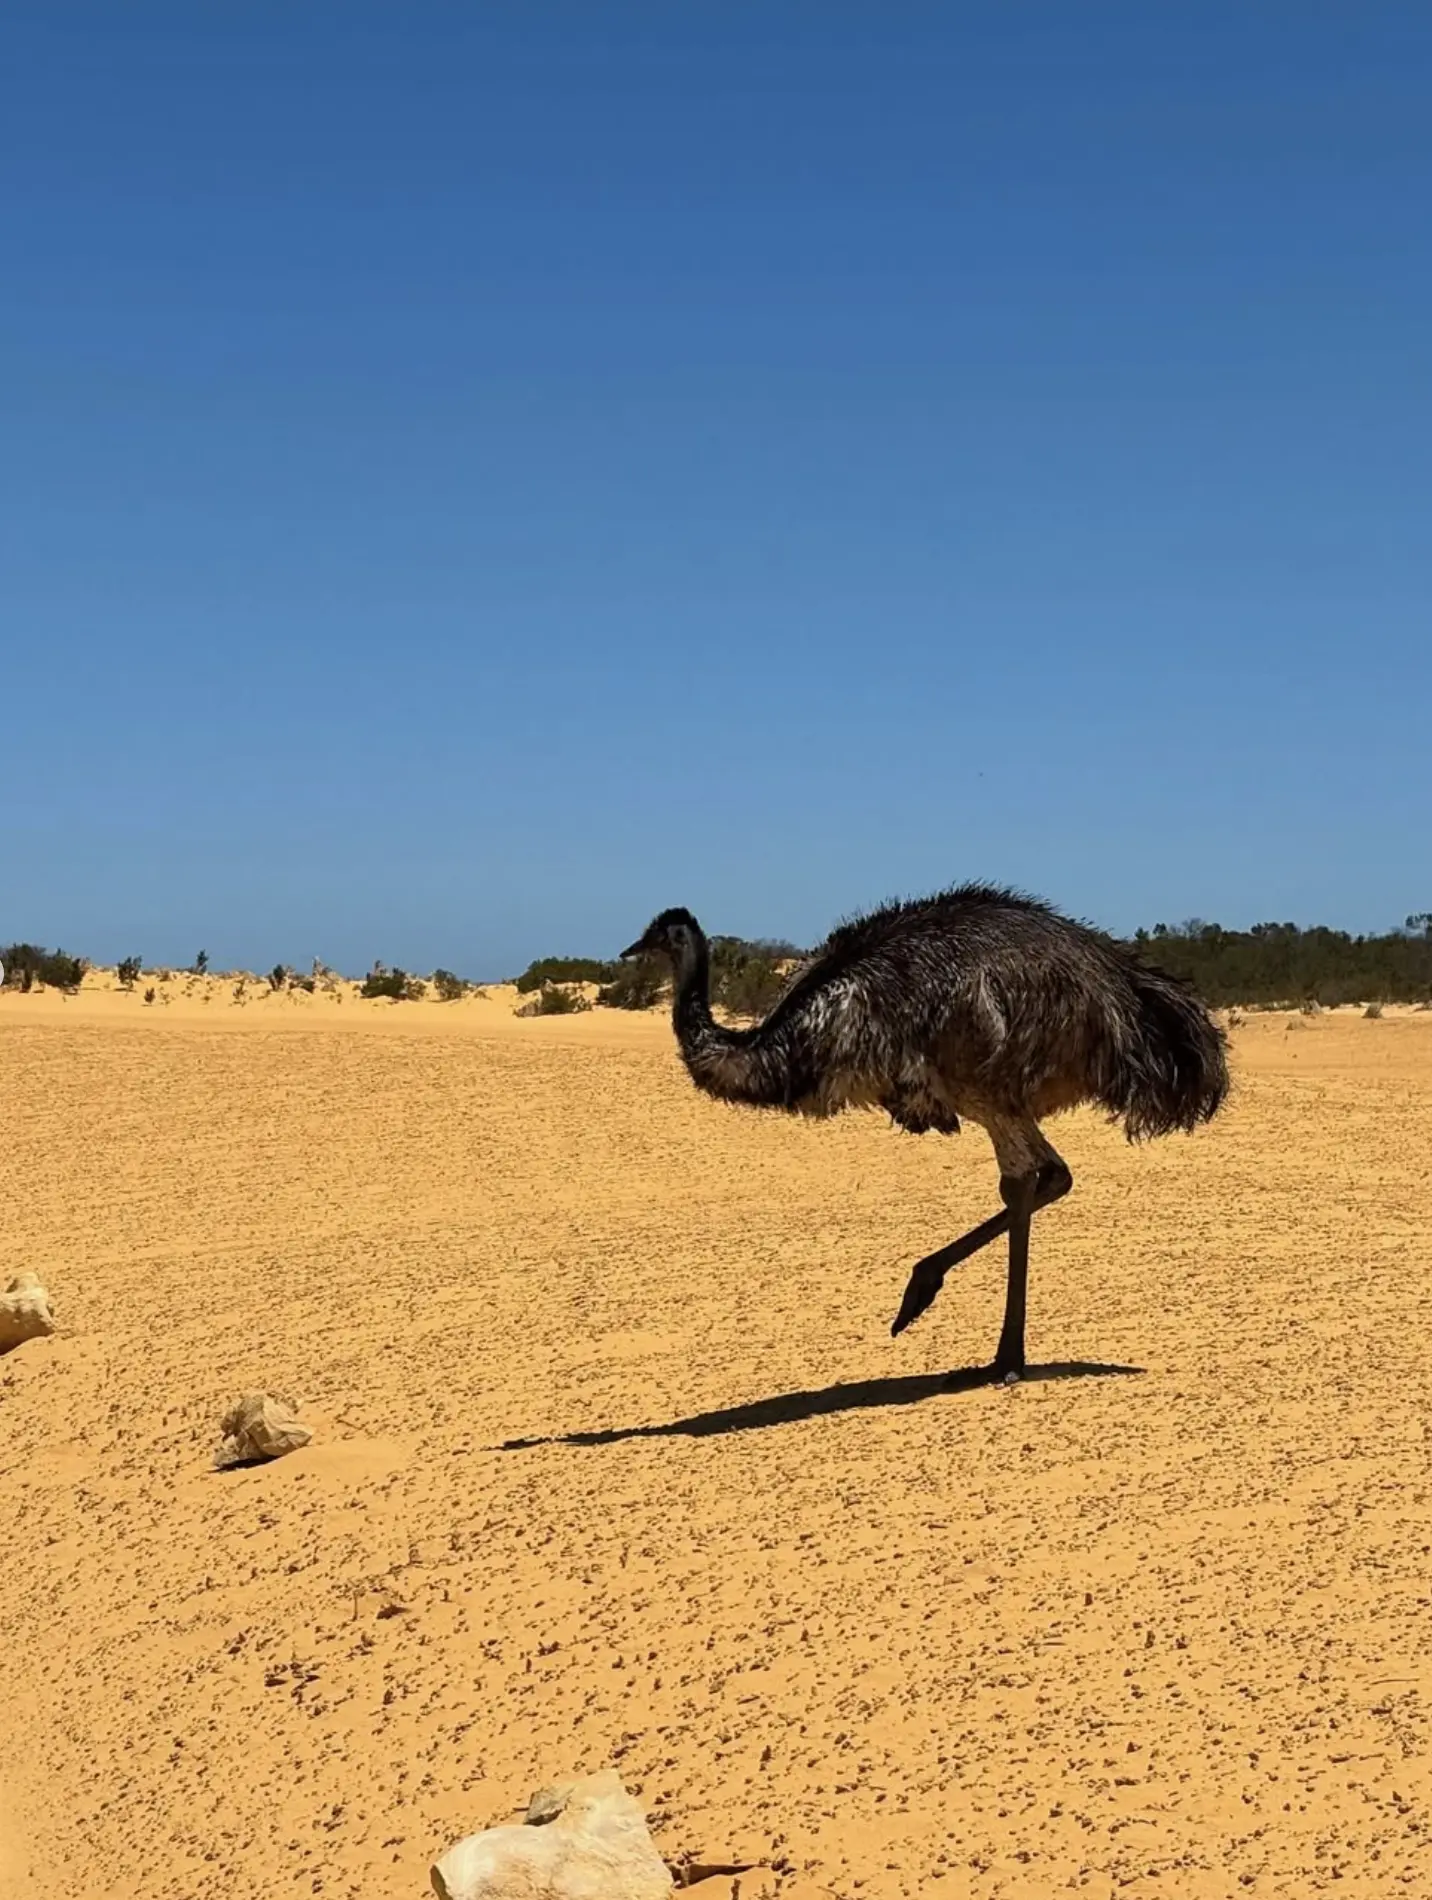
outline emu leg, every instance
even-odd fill
[[[957,1240],[921,1259],[912,1268],[897,1316],[891,1326],[892,1336],[898,1336],[933,1303],[943,1284],[948,1271],[1011,1229],[1013,1216],[1008,1202],[1003,1211],[988,1218]],[[1073,1179],[1062,1160],[1049,1148],[1050,1159],[1040,1166],[1037,1173],[1028,1177],[1035,1194],[1030,1214],[1069,1193]],[[1027,1280],[1027,1238],[1026,1234],[1024,1275]]]
[[[1036,1175],[1020,1177],[1001,1177],[1000,1188],[1009,1216],[1009,1251],[1005,1314],[994,1362],[994,1376],[1012,1381],[1022,1376],[1025,1370],[1025,1336],[1029,1243],[1032,1216],[1037,1202],[1038,1185]]]
[[[939,1292],[949,1269],[961,1263],[1009,1229],[1011,1217],[1007,1209],[981,1223],[962,1237],[918,1261],[913,1267],[896,1317],[891,1326],[892,1336],[897,1336],[931,1305]]]
[[[1025,1336],[1030,1226],[1034,1212],[1070,1191],[1073,1179],[1063,1161],[1050,1150],[1050,1157],[1038,1169],[1025,1174],[1001,1177],[1000,1191],[1009,1215],[1009,1256],[1005,1313],[993,1368],[996,1377],[1011,1382],[1023,1376],[1026,1367]]]

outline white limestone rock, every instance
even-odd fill
[[[524,1823],[496,1827],[462,1840],[446,1852],[431,1869],[431,1881],[439,1900],[665,1900],[675,1890],[672,1876],[653,1846],[642,1808],[626,1791],[616,1773],[609,1770],[534,1794]]]
[[[36,1275],[30,1272],[21,1272],[13,1278],[0,1298],[0,1354],[30,1339],[52,1335],[56,1329],[48,1294]]]
[[[288,1406],[264,1393],[252,1392],[245,1395],[224,1415],[220,1425],[222,1439],[214,1458],[215,1467],[219,1469],[277,1458],[308,1444],[312,1438],[312,1430],[300,1422]]]

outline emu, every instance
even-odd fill
[[[1191,1129],[1215,1116],[1228,1091],[1225,1036],[1185,985],[1103,934],[1060,914],[1043,901],[1002,888],[969,883],[923,899],[890,903],[841,925],[801,968],[763,1021],[745,1030],[718,1025],[711,1014],[708,939],[689,910],[664,910],[622,957],[664,957],[673,968],[673,1023],[683,1062],[697,1087],[720,1100],[818,1117],[875,1105],[911,1134],[958,1134],[962,1119],[983,1126],[995,1150],[1003,1210],[915,1264],[891,1330],[898,1335],[932,1303],[948,1271],[1003,1234],[1009,1236],[1006,1305],[992,1375],[1011,1384],[1023,1375],[1030,1229],[1033,1216],[1071,1191],[1073,1175],[1040,1128],[1044,1119],[1087,1102],[1099,1106],[1135,1140]]]

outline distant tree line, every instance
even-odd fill
[[[1211,1006],[1319,1003],[1323,1005],[1381,1002],[1423,1002],[1432,1000],[1432,913],[1414,913],[1401,931],[1359,936],[1321,926],[1302,928],[1292,923],[1260,923],[1243,932],[1195,919],[1174,927],[1161,924],[1136,933],[1134,944],[1149,960],[1188,980]]]
[[[1292,923],[1260,923],[1245,931],[1198,920],[1137,930],[1131,944],[1149,960],[1188,980],[1211,1006],[1432,1002],[1432,911],[1410,914],[1402,929],[1378,935],[1355,935],[1321,926],[1302,928]],[[515,981],[518,992],[532,1000],[531,1014],[567,1013],[587,1005],[577,985],[595,985],[597,1006],[645,1010],[661,1000],[669,988],[669,972],[660,960],[640,959],[627,963],[580,957],[545,957],[532,962]],[[760,1017],[775,1003],[804,953],[788,942],[723,936],[711,939],[711,990],[715,1005],[736,1017]],[[36,984],[67,990],[78,988],[89,965],[86,959],[29,943],[16,943],[0,949],[6,987],[29,992]],[[362,995],[413,1001],[427,993],[423,980],[379,963],[362,983]],[[431,989],[443,1001],[454,1001],[473,987],[450,971],[434,971]],[[299,986],[312,990],[316,976],[331,974],[315,963],[315,978],[298,977],[283,964],[267,978],[272,987]],[[130,956],[117,967],[120,982],[130,987],[141,974],[140,959]],[[206,972],[209,960],[202,951],[192,967],[194,975]]]
[[[1291,923],[1260,923],[1243,932],[1200,920],[1137,930],[1131,944],[1148,960],[1188,979],[1211,1007],[1432,1001],[1432,913],[1413,913],[1400,931],[1356,936],[1322,926],[1303,928]],[[792,966],[805,954],[789,943],[721,937],[711,941],[712,1001],[737,1016],[762,1016],[782,993]],[[610,963],[578,958],[545,958],[531,964],[516,983],[523,992],[581,982],[598,984],[597,1005],[643,1009],[659,1001],[669,984],[665,966],[658,962]]]

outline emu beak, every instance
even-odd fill
[[[645,954],[644,940],[639,940],[619,953],[618,961],[626,961]]]

